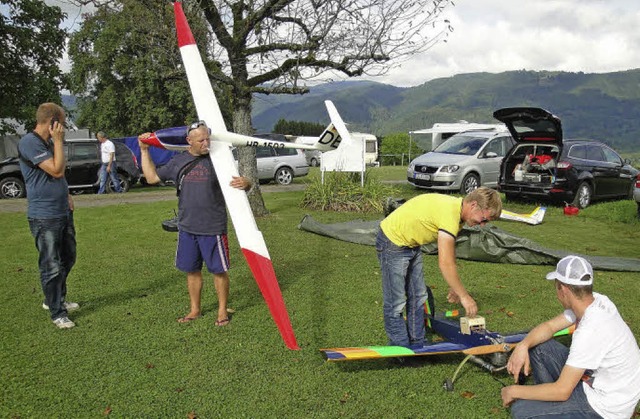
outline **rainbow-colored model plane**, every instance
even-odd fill
[[[461,368],[467,361],[471,361],[493,373],[506,369],[507,354],[521,341],[525,338],[526,332],[504,335],[486,330],[483,317],[469,318],[463,317],[458,320],[453,320],[459,313],[455,311],[433,316],[427,314],[426,323],[433,333],[442,337],[443,341],[430,344],[416,348],[412,348],[400,346],[382,346],[342,347],[319,349],[328,362],[363,360],[368,359],[413,357],[449,354],[462,354],[467,355],[457,369],[452,378],[445,380],[444,387],[449,391],[453,390],[453,384],[457,375]],[[573,333],[574,327],[556,332],[555,336],[567,335]]]

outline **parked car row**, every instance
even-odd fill
[[[64,149],[66,160],[65,177],[72,193],[80,193],[87,190],[97,191],[99,184],[98,172],[101,165],[100,144],[96,139],[67,139],[64,144]],[[20,170],[18,157],[12,157],[0,162],[0,198],[21,198],[26,196],[26,187]],[[140,170],[136,159],[130,149],[122,143],[114,142],[118,172],[118,176],[122,190],[126,192],[134,184],[140,179]],[[115,189],[110,179],[106,187],[110,193]]]
[[[505,194],[506,199],[531,199],[571,204],[583,209],[595,200],[604,199],[628,199],[635,195],[640,216],[640,192],[636,192],[640,187],[639,172],[610,147],[601,142],[590,140],[564,140],[560,119],[541,108],[507,108],[494,111],[494,117],[505,124],[506,129],[471,130],[453,135],[431,152],[422,155],[412,161],[407,170],[407,181],[417,187],[438,190],[451,190],[466,194],[480,186],[496,188]]]

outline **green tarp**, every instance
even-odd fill
[[[483,226],[463,227],[456,240],[456,257],[469,260],[489,262],[534,265],[554,265],[562,258],[568,255],[577,253],[561,250],[557,250],[545,248],[530,240],[511,234],[492,225]],[[374,246],[376,234],[380,221],[364,221],[360,220],[331,224],[323,224],[316,221],[309,215],[305,215],[298,227],[299,229],[340,240],[360,244]],[[640,259],[579,255],[588,260],[592,265],[594,269],[616,271],[640,272]],[[422,251],[427,254],[437,254],[437,243],[422,246]]]

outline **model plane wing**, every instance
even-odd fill
[[[499,352],[507,352],[511,350],[515,347],[516,343],[508,343],[477,346],[472,347],[459,343],[443,342],[433,344],[413,349],[401,346],[372,346],[360,347],[328,348],[320,350],[326,360],[330,362],[356,360],[387,358],[405,357],[414,356],[425,356],[449,354],[460,353],[468,355],[484,355]]]
[[[281,293],[264,239],[255,222],[248,199],[245,192],[231,187],[232,176],[238,176],[230,146],[235,140],[252,141],[257,139],[228,132],[218,105],[209,79],[184,13],[180,2],[173,2],[174,6],[178,43],[199,118],[205,121],[212,131],[211,135],[210,156],[218,177],[231,219],[243,253],[268,306],[274,320],[288,349],[299,349]]]
[[[535,210],[528,214],[522,214],[513,212],[506,210],[502,210],[500,217],[502,219],[522,222],[533,225],[537,225],[542,223],[544,216],[546,212],[546,207],[537,207]]]

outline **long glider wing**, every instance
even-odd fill
[[[243,253],[267,304],[274,320],[287,347],[293,350],[299,349],[267,248],[262,234],[258,229],[245,192],[231,187],[232,176],[238,176],[230,146],[234,141],[241,140],[245,142],[260,140],[255,138],[232,133],[227,130],[209,79],[180,2],[173,2],[178,43],[199,118],[205,121],[212,131],[211,136],[210,157],[217,174],[233,225]]]

